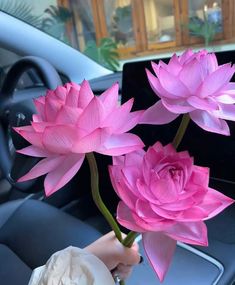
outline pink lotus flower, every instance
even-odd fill
[[[169,266],[176,246],[176,241],[186,242],[186,243],[205,246],[208,244],[207,235],[207,228],[203,221],[212,218],[228,206],[234,202],[234,201],[213,189],[208,186],[209,178],[209,169],[193,165],[193,160],[186,151],[177,153],[171,145],[163,147],[160,143],[156,143],[153,147],[150,147],[146,153],[142,150],[136,151],[127,155],[113,158],[113,166],[108,167],[113,187],[122,201],[118,203],[117,218],[120,224],[127,228],[136,232],[142,233],[143,243],[147,256],[152,266],[162,282]]]
[[[14,129],[32,145],[17,152],[27,155],[38,157],[45,157],[24,176],[19,179],[20,182],[35,178],[42,175],[47,174],[44,182],[46,195],[50,195],[70,181],[80,168],[84,159],[86,153],[95,151],[102,154],[115,156],[125,154],[143,147],[143,143],[138,136],[128,133],[126,133],[138,123],[142,111],[139,111],[130,113],[133,103],[132,99],[121,106],[118,103],[118,84],[114,84],[113,86],[98,97],[93,94],[87,81],[83,81],[81,86],[74,83],[70,83],[47,92],[46,95],[39,98],[34,101],[38,113],[33,116],[33,120],[30,126],[19,127]]]
[[[215,54],[209,54],[204,50],[194,54],[190,49],[178,57],[175,54],[171,59],[168,65],[160,61],[159,64],[152,63],[152,67],[157,77],[147,70],[147,74],[149,82],[153,90],[161,100],[151,107],[147,109],[142,118],[140,123],[153,124],[165,124],[171,122],[181,114],[189,113],[190,118],[200,127],[204,130],[225,135],[230,135],[228,124],[223,120],[228,120],[235,121],[235,89],[235,83],[229,83],[229,82],[235,71],[234,67],[229,64],[218,66],[217,60]]]

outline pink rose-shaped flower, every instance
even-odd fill
[[[162,282],[167,271],[176,247],[176,241],[186,242],[186,243],[205,246],[208,244],[207,235],[207,229],[204,220],[212,218],[235,201],[208,186],[209,178],[209,169],[204,167],[193,165],[193,159],[186,151],[177,153],[171,145],[163,146],[158,142],[154,146],[150,147],[146,153],[142,150],[136,151],[127,155],[113,158],[113,165],[109,169],[112,184],[116,192],[122,201],[119,203],[117,211],[117,218],[120,224],[127,228],[136,232],[142,233],[143,243],[147,256],[152,266]]]
[[[157,77],[147,70],[147,74],[150,85],[153,90],[161,100],[148,109],[144,114],[140,123],[153,124],[165,124],[170,122],[181,114],[189,113],[190,118],[200,127],[204,130],[225,135],[230,135],[229,128],[225,120],[230,120],[235,121],[235,89],[235,83],[229,82],[235,71],[234,67],[230,63],[219,66],[216,57],[214,53],[210,54],[205,50],[195,53],[191,50],[187,50],[179,57],[175,55],[171,58],[168,65],[161,61],[158,64],[152,63],[152,67]]]
[[[80,85],[73,83],[69,83],[59,87],[54,90],[47,91],[46,96],[40,97],[34,101],[37,110],[37,114],[33,115],[33,120],[30,126],[19,127],[14,129],[32,145],[17,152],[27,155],[38,157],[45,157],[24,176],[18,180],[22,182],[42,175],[47,174],[44,184],[46,194],[49,195],[56,191],[67,183],[77,172],[81,166],[86,153],[93,152],[114,156],[125,154],[143,147],[142,141],[134,134],[126,133],[138,123],[142,111],[130,112],[133,104],[132,99],[120,106],[118,102],[118,84],[115,84],[98,97],[93,94],[87,81],[85,81]]]

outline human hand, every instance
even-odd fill
[[[111,271],[116,274],[124,281],[131,273],[132,267],[140,262],[140,256],[138,252],[138,246],[135,242],[131,248],[125,247],[119,242],[115,236],[114,232],[110,232],[88,246],[85,249],[99,258],[107,267]],[[125,236],[123,233],[123,239]]]

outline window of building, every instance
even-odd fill
[[[81,51],[89,55],[94,55],[94,60],[102,55],[101,61],[112,61],[112,57],[116,58],[116,50],[120,59],[130,58],[152,54],[163,51],[175,51],[178,49],[184,49],[193,45],[202,46],[233,43],[235,39],[235,0],[46,0],[41,2],[34,0],[0,0],[0,9],[9,13],[21,19]]]

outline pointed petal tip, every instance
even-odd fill
[[[20,131],[18,127],[12,127],[12,128],[16,133],[20,134]]]
[[[28,177],[28,173],[26,174],[18,179],[17,178],[17,182],[22,183],[20,182],[24,182],[35,179],[35,177]]]
[[[91,89],[90,84],[88,80],[84,79],[81,84],[80,83],[81,88],[87,88]]]
[[[163,281],[166,274],[169,268],[175,251],[176,245],[176,241],[163,233],[159,232],[146,232],[148,233],[143,233],[143,243],[145,252],[148,259],[151,265],[158,277],[161,282]],[[154,244],[157,244],[157,246],[153,247]]]
[[[81,83],[82,84],[87,84],[88,83],[89,85],[89,82],[84,78]]]
[[[23,178],[25,177],[23,176],[21,177],[16,181],[20,183],[21,182],[25,182],[27,180]]]
[[[157,125],[168,124],[179,116],[179,114],[176,114],[171,112],[166,109],[161,100],[159,100],[159,101],[144,111],[140,118],[139,123],[140,124],[150,124]]]
[[[117,81],[112,85],[115,86],[119,87],[119,81]]]
[[[150,81],[153,79],[157,78],[153,73],[146,68],[145,69],[149,82]]]
[[[226,121],[217,117],[210,113],[203,110],[196,110],[194,111],[189,113],[189,115],[192,120],[195,123],[204,130],[206,131],[215,133],[227,136],[230,136],[230,130],[228,125]]]

